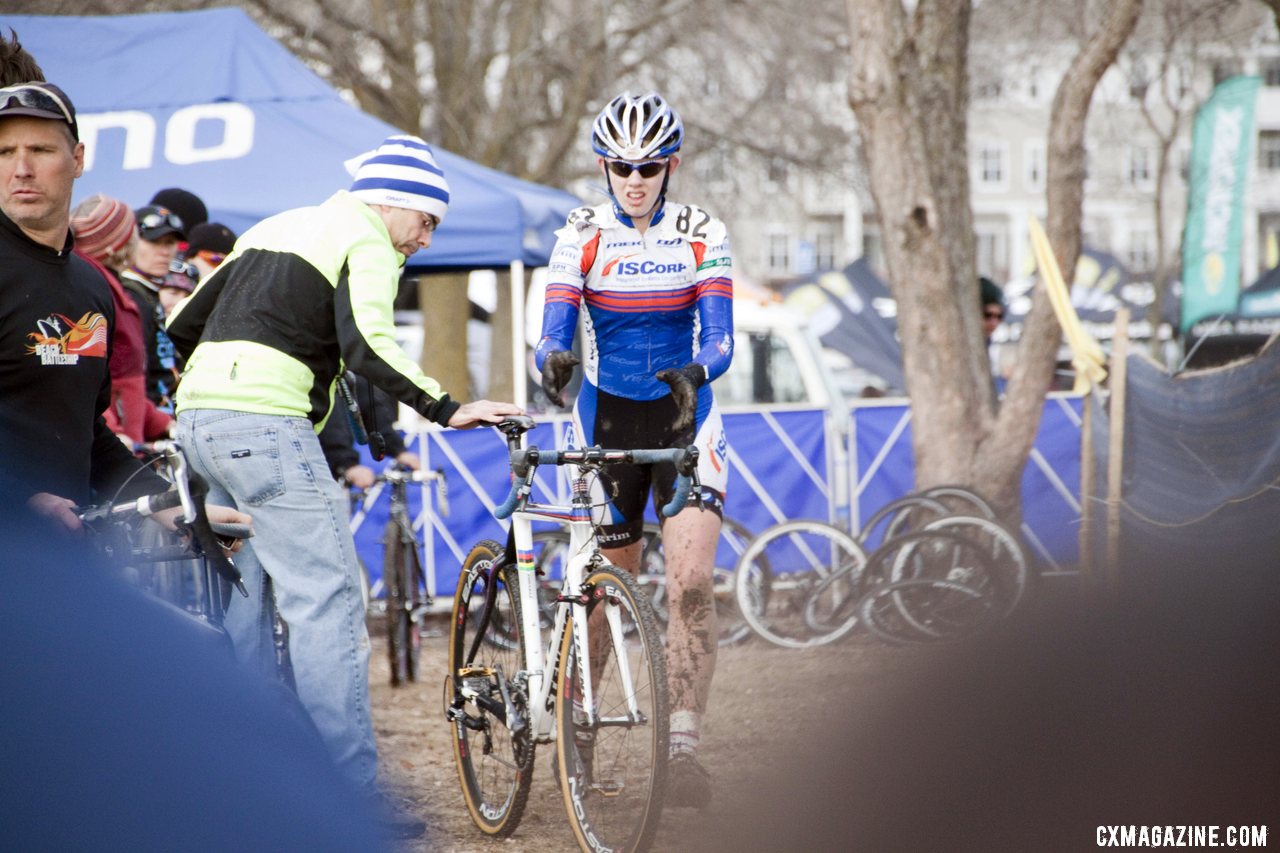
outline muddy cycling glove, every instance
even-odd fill
[[[550,401],[558,406],[565,407],[565,403],[562,392],[569,382],[572,376],[574,366],[580,364],[580,359],[571,352],[567,351],[555,351],[548,354],[544,362],[542,370],[541,387]]]
[[[692,363],[680,368],[668,368],[656,373],[655,378],[669,385],[678,413],[673,429],[678,432],[692,425],[696,412],[697,402],[697,389],[707,381],[706,368],[702,364]]]

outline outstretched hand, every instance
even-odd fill
[[[453,415],[449,420],[448,426],[458,429],[470,429],[485,423],[497,423],[502,421],[504,417],[511,415],[521,415],[525,414],[521,408],[512,403],[498,402],[486,400],[479,400],[463,404]]]
[[[706,380],[706,373],[703,365],[691,364],[681,368],[669,368],[656,372],[655,378],[669,385],[677,410],[677,417],[673,424],[673,429],[677,432],[683,431],[692,425],[696,413],[697,403],[697,390]]]
[[[563,391],[571,379],[574,367],[580,363],[580,359],[569,351],[555,351],[548,354],[543,364],[541,382],[542,389],[550,401],[560,407],[565,407]]]

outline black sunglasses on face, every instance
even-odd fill
[[[985,318],[990,319],[1002,320],[1004,317],[1004,311],[998,310],[988,310],[984,311]]]
[[[642,178],[652,178],[662,173],[668,164],[668,160],[664,159],[636,163],[620,160],[606,160],[607,168],[615,175],[622,178],[628,178],[634,171],[639,172]]]

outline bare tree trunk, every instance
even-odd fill
[[[470,312],[467,293],[468,277],[466,273],[425,274],[418,281],[418,298],[423,324],[423,344],[420,362],[424,372],[435,379],[452,398],[465,403],[471,399],[467,359],[466,330]]]
[[[1111,0],[1102,19],[1072,63],[1059,86],[1052,105],[1047,152],[1046,186],[1048,218],[1046,231],[1065,279],[1070,282],[1080,252],[1083,209],[1083,185],[1086,174],[1084,137],[1089,106],[1096,85],[1134,29],[1143,0]],[[1034,440],[1043,408],[1043,399],[1050,386],[1062,332],[1043,286],[1035,292],[1004,403],[992,437],[993,451],[983,456],[993,475],[1016,493],[1021,472]]]
[[[921,488],[946,482],[970,486],[988,497],[1005,520],[1018,521],[1021,475],[1030,452],[1053,371],[1061,333],[1048,300],[1039,293],[1026,324],[1008,394],[997,415],[980,323],[968,181],[967,125],[968,89],[967,49],[971,6],[967,0],[920,0],[910,14],[900,0],[846,0],[852,37],[850,101],[858,120],[860,138],[880,222],[892,290],[897,301],[906,383],[912,402],[916,485]],[[1072,271],[1079,252],[1084,173],[1084,131],[1089,101],[1096,84],[1133,29],[1142,0],[1115,0],[1062,82],[1054,104],[1048,151],[1049,234],[1064,271]]]
[[[848,0],[853,70],[850,93],[881,227],[890,282],[897,304],[906,383],[913,407],[913,438],[917,483],[921,487],[945,482],[975,485],[974,438],[987,430],[994,401],[981,330],[967,178],[967,50],[969,7],[967,0],[922,1],[909,17],[899,0]]]

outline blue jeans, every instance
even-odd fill
[[[289,647],[299,695],[340,769],[362,789],[372,789],[377,771],[376,747],[372,730],[368,684],[369,639],[365,625],[357,559],[348,525],[349,501],[330,473],[312,424],[303,418],[209,409],[183,411],[178,418],[178,437],[192,468],[209,481],[209,502],[232,506],[253,516],[254,535],[234,560],[250,593],[248,600],[233,592],[225,623],[239,658],[254,667],[274,667],[269,627],[262,618],[263,571],[273,582],[277,606],[289,629]]]

